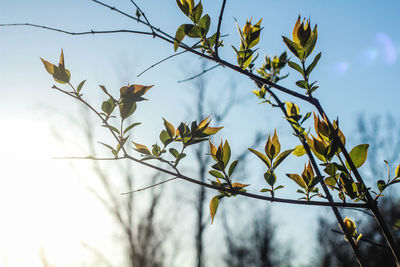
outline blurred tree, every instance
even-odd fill
[[[108,170],[97,161],[89,162],[99,182],[100,186],[93,186],[85,179],[88,189],[101,203],[108,212],[115,222],[118,228],[119,237],[123,251],[121,255],[127,255],[123,266],[136,267],[159,267],[164,266],[165,260],[164,245],[167,241],[168,228],[167,227],[167,222],[161,226],[156,221],[156,214],[159,213],[159,206],[162,195],[161,193],[162,187],[154,188],[149,189],[146,201],[147,206],[142,204],[140,212],[135,205],[135,199],[134,194],[121,195],[121,189],[125,192],[130,192],[135,191],[134,186],[134,177],[131,164],[119,162],[118,173],[112,172]],[[91,155],[97,155],[97,143],[94,137],[94,133],[96,128],[86,109],[78,118],[70,118],[72,123],[80,129],[84,134],[83,144],[86,146],[85,150]],[[121,266],[121,265],[106,257],[99,249],[87,243],[83,243],[83,246],[92,253],[97,262],[103,266]],[[151,177],[152,184],[156,183],[159,179],[161,174],[157,173]],[[62,134],[55,130],[55,135],[59,138],[63,138]],[[120,179],[117,182],[114,178]]]
[[[249,224],[244,227],[246,230],[239,234],[232,230],[226,225],[226,232],[225,239],[227,243],[227,247],[228,251],[225,255],[224,259],[226,266],[233,267],[251,266],[254,267],[280,267],[291,266],[291,254],[290,247],[281,245],[275,236],[276,226],[270,220],[271,215],[269,209],[263,209],[262,215],[253,216],[254,219]]]
[[[210,88],[207,84],[207,80],[204,75],[207,71],[216,67],[207,68],[206,61],[202,61],[200,73],[182,81],[193,81],[193,90],[195,90],[195,109],[191,111],[200,118],[211,116],[214,122],[218,125],[222,124],[224,120],[229,114],[233,107],[247,100],[243,97],[238,97],[235,82],[231,81],[226,96],[215,98],[206,96],[210,92]],[[195,204],[195,215],[196,213],[195,229],[196,267],[204,267],[204,232],[210,220],[208,209],[209,200],[204,187],[200,187],[197,192]],[[211,158],[205,154],[209,152],[208,143],[200,143],[194,147],[197,169],[196,177],[200,177],[201,182],[206,182]],[[267,137],[267,136],[257,132],[252,145],[256,146]],[[248,150],[244,150],[244,152],[237,157],[243,164],[248,154]]]

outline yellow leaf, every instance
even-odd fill
[[[234,188],[243,188],[249,186],[250,184],[235,183],[233,183],[232,186]]]
[[[299,38],[297,37],[297,33],[300,26],[300,15],[299,15],[295,25],[293,31],[292,35],[293,39],[294,42],[299,44],[300,42]]]
[[[139,144],[134,142],[131,142],[135,145],[136,149],[134,149],[140,153],[148,155],[151,155],[151,153],[149,149],[144,145]]]
[[[219,204],[219,196],[215,196],[211,199],[210,206],[210,210],[211,220],[212,218],[211,224],[212,224]]]
[[[46,70],[49,74],[54,75],[54,69],[55,65],[41,58],[40,58],[43,63]]]
[[[164,122],[164,125],[168,133],[171,138],[174,138],[175,136],[176,131],[173,125],[163,118]]]

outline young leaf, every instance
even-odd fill
[[[383,180],[379,180],[378,182],[377,180],[377,185],[380,192],[382,192],[385,188],[386,184]]]
[[[318,62],[321,57],[321,51],[320,53],[316,55],[312,63],[307,67],[306,72],[306,76],[308,77],[309,75],[315,67],[316,66]]]
[[[369,144],[362,144],[355,147],[350,151],[349,155],[355,166],[357,168],[361,167],[363,165],[367,158]],[[349,170],[351,169],[346,159],[346,165]]]
[[[203,6],[200,1],[194,8],[193,11],[194,17],[194,21],[192,22],[196,23],[199,22],[200,19],[202,15],[203,11]]]
[[[222,159],[224,166],[227,166],[231,156],[231,151],[228,141],[226,140],[223,147],[223,152]]]
[[[174,148],[170,148],[169,151],[175,158],[176,159],[178,159],[180,155],[178,151]]]
[[[144,145],[139,144],[134,142],[132,142],[135,146],[136,148],[133,149],[142,154],[148,155],[151,155],[151,153],[149,149]]]
[[[308,187],[306,183],[302,177],[300,175],[296,174],[286,174],[289,178],[296,182],[299,186],[305,189]]]
[[[273,168],[276,169],[278,165],[286,159],[286,157],[288,157],[294,150],[292,149],[290,150],[283,151],[279,156],[278,154],[278,156],[275,160],[275,162],[273,164]]]
[[[268,160],[267,156],[258,151],[251,148],[248,148],[248,150],[255,154],[257,156],[266,164],[268,168],[271,168],[271,163],[269,159]]]
[[[185,33],[185,26],[183,23],[177,30],[175,35],[174,46],[174,51],[178,51],[177,50],[180,44],[184,38],[186,34]],[[179,2],[179,0],[176,1]]]
[[[277,178],[275,174],[275,173],[268,171],[264,173],[264,178],[269,185],[272,186],[276,183]]]
[[[123,103],[119,104],[120,115],[123,120],[127,118],[132,115],[135,111],[137,106],[135,102],[131,101],[127,101],[125,102],[121,102]]]
[[[84,80],[78,85],[77,89],[77,93],[79,94],[86,80]]]
[[[225,179],[224,175],[220,172],[219,171],[211,170],[210,169],[209,174],[217,178]]]
[[[204,134],[208,136],[213,135],[215,134],[223,128],[224,127],[208,127],[203,131],[203,135]]]
[[[215,196],[211,199],[210,206],[211,223],[212,224],[216,213],[218,208],[219,202],[219,196]]]
[[[233,183],[232,186],[233,188],[237,188],[241,189],[250,185],[250,184],[235,183]]]
[[[210,18],[208,14],[207,14],[203,16],[200,20],[198,24],[198,26],[200,26],[204,31],[204,36],[207,35],[208,32],[210,27]]]
[[[230,165],[228,173],[229,178],[233,173],[238,163],[238,160],[234,160],[236,161],[233,161]]]
[[[296,63],[292,61],[288,61],[288,65],[293,69],[297,71],[303,76],[304,76],[304,72],[302,68]]]
[[[125,134],[126,133],[135,127],[141,124],[140,122],[135,122],[137,123],[134,123],[125,128],[123,132]]]
[[[41,58],[40,58],[44,65],[46,70],[49,74],[54,75],[54,73],[55,65]]]
[[[395,172],[395,177],[393,178],[397,178],[400,177],[400,164],[396,167]]]
[[[164,125],[170,137],[173,138],[175,137],[176,130],[175,130],[174,126],[165,119],[163,117]]]
[[[306,152],[303,146],[304,145],[299,145],[297,146],[296,146],[292,153],[294,153],[292,154],[298,157],[303,156]]]

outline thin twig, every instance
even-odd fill
[[[187,52],[187,50],[182,50],[184,51],[181,51],[177,53],[171,55],[153,64],[137,75],[138,78],[140,76],[152,68],[172,58]]]
[[[360,240],[360,241],[364,241],[364,242],[372,244],[372,245],[387,249],[389,249],[389,247],[383,244],[380,244],[375,242],[370,239],[366,238],[363,235]],[[332,232],[337,233],[343,235],[344,235],[344,233],[338,230],[332,229],[331,230]]]
[[[223,66],[220,64],[218,64],[214,66],[204,70],[202,72],[195,75],[186,79],[177,81],[179,83],[186,82],[197,78],[209,71],[210,71],[220,66]]]
[[[321,201],[305,201],[264,196],[251,193],[244,192],[236,190],[233,190],[205,183],[193,178],[171,171],[165,169],[133,157],[127,154],[125,156],[113,158],[96,158],[94,157],[89,160],[115,160],[128,159],[136,162],[140,164],[156,170],[173,176],[195,184],[216,190],[221,190],[233,194],[242,195],[247,197],[252,198],[273,202],[277,202],[291,204],[311,205],[316,206],[346,207],[367,208],[367,205],[363,203],[354,203],[332,202],[332,203]],[[90,158],[86,157],[71,157],[68,159],[81,159],[86,160]]]
[[[123,29],[119,30],[108,30],[98,31],[92,30],[81,32],[73,32],[51,27],[29,23],[13,23],[9,24],[0,24],[0,27],[17,26],[27,26],[45,29],[47,30],[59,32],[66,34],[73,35],[82,35],[97,34],[101,34],[122,33],[129,33],[138,34],[149,35],[153,35],[153,33],[149,32],[130,30]]]
[[[150,28],[155,38],[156,34],[151,23],[150,23],[145,14],[136,3],[132,0],[129,1],[137,8],[137,9],[143,17],[148,24],[148,25]]]
[[[224,10],[225,8],[226,0],[223,0],[219,17],[217,29],[215,47],[214,49],[215,53],[215,57],[218,58],[218,46],[220,35],[221,26],[223,17]]]
[[[174,177],[169,179],[168,179],[164,181],[148,186],[135,190],[128,192],[121,193],[121,195],[134,194],[132,193],[143,191],[160,185],[176,179],[178,179],[178,177]]]

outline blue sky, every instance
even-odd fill
[[[2,188],[20,189],[19,178],[27,175],[12,171],[22,164],[36,168],[32,175],[38,182],[31,185],[43,188],[40,184],[50,179],[40,180],[40,172],[46,164],[55,165],[47,159],[79,150],[65,150],[51,140],[50,128],[55,122],[47,105],[56,106],[62,113],[77,112],[77,105],[49,88],[54,84],[50,76],[45,72],[39,57],[57,63],[60,50],[64,49],[67,67],[71,70],[73,83],[77,84],[84,79],[88,80],[84,93],[94,103],[100,102],[102,96],[97,84],[104,84],[115,94],[122,85],[129,83],[156,84],[149,92],[150,101],[142,105],[137,114],[147,125],[136,133],[143,143],[151,144],[158,135],[148,134],[160,130],[162,116],[174,123],[195,118],[184,110],[193,103],[189,84],[179,84],[175,82],[201,70],[201,63],[197,56],[185,55],[160,65],[138,78],[137,74],[153,63],[173,53],[172,46],[160,40],[153,40],[149,37],[125,34],[84,36],[70,36],[44,30],[24,27],[0,28],[0,109],[4,129],[0,141],[9,153],[0,159],[7,162],[6,174],[12,182],[0,181]],[[315,53],[322,50],[322,57],[311,78],[317,80],[320,88],[316,94],[332,119],[339,116],[343,130],[351,141],[357,116],[361,113],[369,115],[391,113],[398,119],[398,111],[400,64],[400,38],[399,1],[331,1],[240,1],[228,1],[222,29],[223,34],[230,34],[224,40],[225,46],[220,53],[224,59],[234,62],[234,53],[230,45],[237,46],[239,41],[236,30],[234,17],[242,26],[246,19],[252,17],[254,22],[263,17],[263,30],[260,43],[260,65],[264,54],[273,55],[286,50],[280,35],[290,36],[298,14],[311,19],[312,24],[318,23],[319,37]],[[90,1],[74,0],[7,1],[0,0],[0,23],[29,22],[73,31],[127,29],[145,29],[136,23]],[[231,80],[237,84],[240,96],[246,99],[245,106],[236,107],[225,123],[225,130],[219,138],[228,138],[237,152],[247,146],[245,135],[250,139],[254,130],[264,129],[271,133],[276,126],[281,133],[281,140],[290,146],[293,140],[287,132],[288,128],[281,120],[281,115],[258,105],[257,99],[251,95],[252,83],[231,70],[219,68],[215,72],[207,74],[211,90],[210,97],[216,99],[225,95]],[[152,23],[173,35],[180,24],[188,22],[175,5],[175,1],[146,0],[138,2]],[[307,216],[308,221],[300,225],[311,229],[317,210],[313,208],[307,211],[285,206],[289,211],[279,214],[285,220],[284,227],[291,227],[291,216]],[[220,1],[204,0],[204,11],[212,16],[212,28],[215,32]],[[134,14],[135,10],[128,1],[106,1],[110,4]],[[290,70],[290,77],[281,84],[295,90],[296,74]],[[59,170],[55,167],[45,172],[49,177]],[[302,110],[307,111],[312,108],[299,103]],[[47,189],[51,191],[57,189],[47,182]],[[295,170],[304,163],[300,162],[293,165]],[[23,201],[14,208],[22,209]],[[83,189],[79,193],[87,201]],[[283,100],[293,100],[281,94]],[[36,157],[36,164],[31,163],[31,159]],[[69,128],[66,122],[61,127]],[[29,155],[21,158],[21,154]]]

